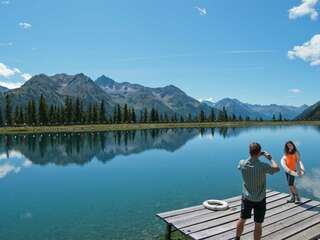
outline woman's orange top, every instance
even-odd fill
[[[296,171],[296,166],[298,159],[297,153],[293,153],[295,154],[287,154],[285,155],[286,159],[285,157],[286,161],[286,164],[289,169],[293,171]]]

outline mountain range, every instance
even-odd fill
[[[320,101],[318,102],[304,110],[304,111],[295,118],[298,120],[320,120]]]
[[[149,109],[154,108],[161,112],[165,112],[171,115],[175,113],[185,116],[190,113],[197,116],[201,110],[208,113],[212,110],[209,106],[196,100],[188,95],[178,88],[172,85],[156,88],[151,88],[136,84],[132,84],[127,82],[119,83],[103,75],[94,81],[89,77],[81,73],[75,75],[59,74],[48,76],[44,74],[36,75],[26,82],[19,88],[10,90],[6,90],[0,94],[0,106],[4,106],[5,98],[5,94],[10,94],[13,107],[20,105],[24,106],[33,98],[36,102],[43,94],[48,104],[63,105],[66,96],[76,98],[78,97],[86,104],[104,101],[106,105],[107,112],[111,113],[116,104],[124,105],[125,103],[139,111],[145,108]]]
[[[3,93],[8,91],[9,89],[5,87],[1,86],[0,87],[0,93]]]
[[[190,113],[194,113],[198,114],[199,110],[203,110],[208,113],[210,111],[210,107],[189,96],[179,88],[175,86],[171,85],[163,87],[155,88],[146,87],[138,84],[134,84],[127,82],[119,83],[103,75],[95,81],[98,86],[116,102],[122,105],[126,103],[133,106],[138,110],[141,110],[145,108],[151,109],[153,107],[157,109],[161,112],[166,112],[170,114],[177,113],[186,116]]]
[[[149,109],[154,108],[163,113],[167,113],[170,115],[176,113],[185,117],[190,113],[194,116],[199,114],[202,109],[208,115],[213,108],[216,114],[225,108],[229,115],[234,114],[238,117],[249,117],[252,119],[272,119],[274,114],[278,119],[280,113],[284,119],[320,119],[319,112],[320,102],[309,107],[306,105],[299,106],[279,105],[275,104],[265,105],[251,104],[242,102],[236,99],[225,98],[217,102],[205,101],[199,101],[188,95],[176,86],[170,85],[163,87],[152,88],[141,85],[128,82],[118,82],[104,75],[94,80],[82,73],[71,75],[62,73],[50,76],[43,74],[39,74],[34,76],[20,87],[15,89],[10,89],[0,86],[0,106],[4,106],[6,94],[10,94],[13,107],[20,105],[24,106],[33,98],[36,102],[43,94],[48,104],[60,105],[64,104],[66,96],[74,98],[80,98],[85,105],[94,103],[104,101],[108,113],[112,113],[114,107],[117,104],[123,105],[127,103],[130,107],[134,107],[136,110],[141,111],[145,108]]]
[[[294,106],[273,104],[267,105],[251,104],[242,102],[237,99],[225,98],[215,103],[210,101],[202,101],[209,106],[222,110],[224,107],[229,114],[235,114],[236,116],[240,116],[244,118],[249,117],[252,119],[261,119],[259,118],[270,120],[274,115],[277,119],[281,113],[282,117],[288,119],[294,119],[306,109],[309,107],[307,105],[303,105],[298,107]]]

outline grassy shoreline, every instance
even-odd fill
[[[274,126],[283,126],[306,125],[311,125],[320,126],[320,121],[284,121],[280,122],[276,121],[244,121],[240,122],[205,122],[175,123],[148,123],[126,124],[103,124],[81,125],[52,126],[33,126],[11,127],[0,127],[0,134],[32,134],[39,133],[70,132],[96,132],[111,131],[134,130],[154,129],[175,128],[203,128],[226,127],[238,128],[245,127],[251,127]]]

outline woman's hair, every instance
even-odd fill
[[[293,141],[289,141],[287,142],[286,143],[284,149],[285,154],[293,154],[297,152],[298,152],[297,148]],[[293,150],[291,153],[289,150],[288,144],[291,144],[293,146]]]

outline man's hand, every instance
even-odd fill
[[[263,151],[262,154],[264,156],[269,160],[272,160],[272,155],[269,153],[265,151]]]

